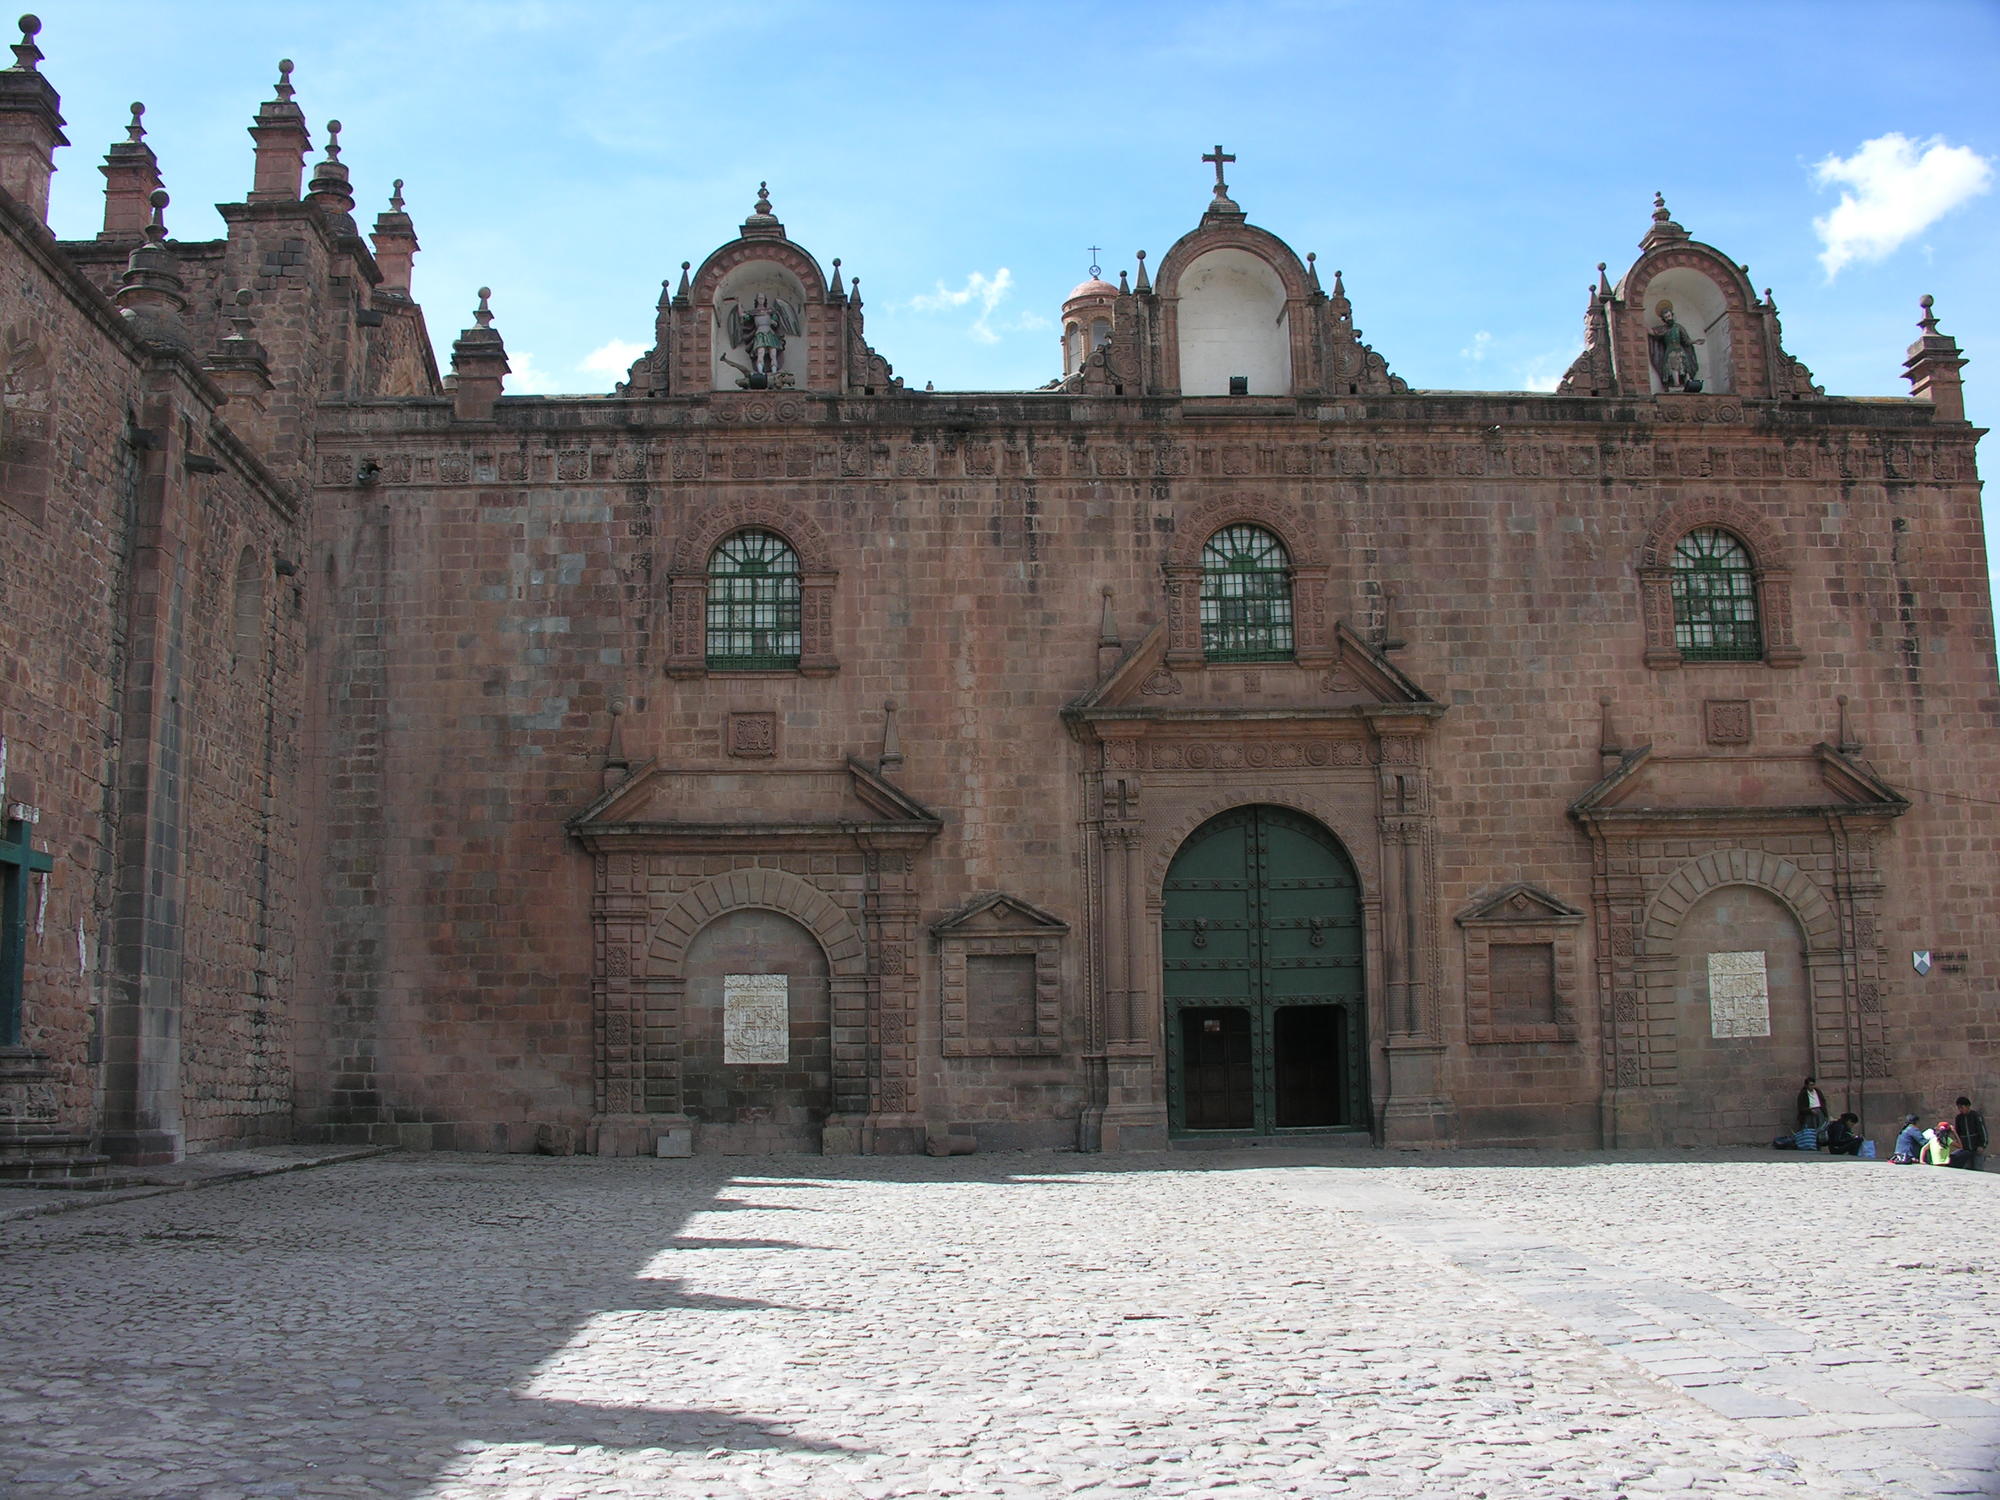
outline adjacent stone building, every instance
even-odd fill
[[[792,240],[763,190],[736,237],[666,280],[650,348],[611,397],[506,397],[506,350],[485,292],[441,379],[409,281],[417,239],[398,193],[364,239],[334,137],[318,165],[288,75],[255,118],[255,185],[215,244],[172,241],[140,115],[108,156],[104,234],[57,244],[42,223],[60,115],[31,34],[0,81],[0,356],[5,358],[0,724],[7,748],[4,963],[22,1033],[4,1054],[14,1155],[99,1152],[130,1160],[287,1136],[496,1150],[889,1152],[1050,1145],[1109,1151],[1302,1134],[1405,1144],[1653,1145],[1768,1140],[1807,1074],[1881,1132],[1896,1112],[2000,1084],[1994,951],[2000,698],[1963,358],[1925,305],[1905,398],[1829,398],[1784,345],[1773,299],[1656,205],[1634,264],[1588,296],[1584,349],[1556,394],[1411,391],[1356,329],[1346,286],[1248,219],[1224,184],[1157,265],[1078,287],[1062,308],[1061,379],[1039,392],[911,392],[866,340],[860,286]]]

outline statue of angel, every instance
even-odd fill
[[[802,328],[799,310],[787,301],[758,292],[746,310],[736,299],[728,299],[724,321],[731,348],[748,347],[751,374],[770,380],[779,373],[787,336],[800,335]]]

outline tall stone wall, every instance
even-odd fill
[[[417,1141],[526,1145],[538,1120],[579,1128],[591,1107],[590,861],[563,824],[599,793],[615,699],[628,758],[723,775],[767,764],[731,753],[732,715],[773,715],[769,765],[824,768],[881,749],[884,700],[895,700],[903,758],[895,783],[944,819],[912,870],[920,928],[984,891],[1020,896],[1073,925],[1062,955],[1062,1047],[1051,1056],[944,1057],[936,954],[914,955],[921,1110],[939,1121],[1048,1128],[1086,1107],[1098,926],[1086,857],[1094,769],[1061,714],[1098,681],[1105,590],[1126,650],[1169,614],[1166,574],[1178,539],[1240,512],[1325,556],[1319,601],[1443,707],[1430,744],[1434,1036],[1455,1139],[1595,1143],[1612,1074],[1611,919],[1596,915],[1609,866],[1567,810],[1605,774],[1604,747],[1715,759],[1724,797],[1760,798],[1758,760],[1839,742],[1916,805],[1874,838],[1875,881],[1837,945],[1871,954],[1856,993],[1886,1037],[1864,1085],[1879,1101],[1959,1092],[1994,1066],[1977,999],[1999,978],[1976,936],[1993,900],[1992,819],[1976,800],[1993,781],[1994,659],[1969,431],[1934,425],[1923,403],[1598,402],[1431,395],[1331,406],[1270,402],[1251,417],[1141,400],[940,397],[843,403],[800,398],[777,423],[767,402],[502,402],[492,425],[449,426],[438,408],[380,404],[327,415],[325,463],[342,477],[376,465],[376,486],[322,485],[320,544],[341,574],[329,633],[354,662],[333,687],[334,847],[335,955],[353,1036],[334,1050],[374,1059],[368,1099],[330,1100],[326,1118]],[[669,584],[683,540],[737,524],[780,530],[832,571],[829,675],[666,674],[677,648]],[[1766,662],[1650,667],[1646,548],[1663,526],[1713,513],[1756,539],[1787,591],[1766,610],[1797,651]],[[1578,935],[1574,1033],[1563,1040],[1470,1040],[1466,948],[1450,917],[1516,881],[1594,914]],[[1180,669],[1161,704],[1291,713],[1325,693],[1290,666]],[[1256,802],[1273,782],[1242,760],[1168,799]],[[1906,949],[1965,950],[1963,968],[1918,979]]]

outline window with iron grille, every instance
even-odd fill
[[[726,538],[709,558],[705,658],[710,670],[786,670],[798,668],[801,655],[801,582],[797,555],[783,539],[768,531],[746,530]]]
[[[1763,659],[1753,564],[1741,541],[1716,527],[1689,532],[1675,545],[1671,573],[1675,645],[1686,661],[1754,661]]]
[[[1294,654],[1291,573],[1288,554],[1278,538],[1260,527],[1245,524],[1227,527],[1210,538],[1201,555],[1200,627],[1204,656],[1210,662],[1290,660]]]

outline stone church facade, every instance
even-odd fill
[[[1338,1137],[1393,1146],[1707,1144],[1769,1140],[1807,1073],[1880,1132],[1899,1111],[2000,1085],[1993,954],[2000,698],[1963,358],[1926,307],[1901,398],[1830,398],[1784,345],[1775,303],[1656,204],[1635,262],[1588,295],[1584,350],[1555,394],[1411,390],[1361,334],[1345,284],[1248,219],[1224,184],[1158,263],[1079,287],[1063,307],[1063,378],[1036,392],[913,392],[867,342],[859,284],[794,241],[763,191],[736,236],[665,283],[651,347],[612,396],[507,397],[505,344],[485,294],[442,372],[409,285],[417,237],[399,195],[364,237],[336,144],[318,162],[287,71],[254,119],[254,183],[217,242],[172,241],[141,115],[107,156],[104,232],[58,243],[43,222],[60,109],[31,33],[0,80],[0,448],[6,801],[0,1162],[133,1160],[288,1138],[499,1150],[900,1152]]]

